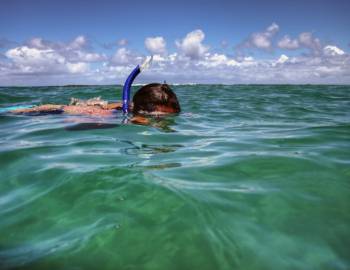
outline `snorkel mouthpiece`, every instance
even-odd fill
[[[129,75],[125,82],[123,87],[123,91],[122,102],[123,102],[122,107],[123,113],[126,114],[129,112],[130,93],[131,87],[132,84],[134,80],[141,71],[139,65],[137,65],[134,69]]]
[[[130,94],[132,84],[135,79],[140,72],[148,68],[151,64],[153,59],[153,54],[151,57],[147,57],[142,65],[137,65],[134,69],[129,75],[125,82],[123,87],[122,102],[123,103],[122,106],[123,113],[126,114],[129,112]]]

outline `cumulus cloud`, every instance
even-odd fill
[[[157,54],[162,55],[166,53],[166,42],[164,38],[159,36],[160,37],[149,37],[145,39],[145,46],[148,51],[152,54]]]
[[[297,43],[300,48],[307,48],[311,50],[316,50],[320,53],[305,54],[302,50],[299,55],[295,51],[291,57],[287,52],[276,57],[269,55],[268,59],[255,58],[250,55],[239,57],[211,50],[204,43],[205,33],[201,30],[196,30],[187,34],[183,39],[176,41],[177,50],[173,52],[166,52],[166,43],[159,37],[152,37],[147,48],[155,54],[151,69],[144,71],[137,81],[143,83],[166,80],[170,83],[187,83],[191,82],[202,83],[350,83],[350,56],[346,51],[332,44],[321,46],[321,41],[308,32],[301,33],[296,39],[286,36],[282,38],[283,42],[278,42],[277,46],[293,50]],[[0,85],[13,84],[53,84],[76,83],[80,84],[91,83],[123,83],[126,77],[135,65],[143,62],[145,56],[124,46],[107,55],[95,52],[91,47],[87,39],[79,36],[68,42],[52,42],[38,37],[33,38],[22,45],[17,45],[5,50],[3,56],[0,55]],[[279,29],[278,25],[273,24],[261,33],[271,40]]]
[[[27,41],[22,45],[7,50],[4,54],[6,58],[5,63],[2,63],[2,71],[4,76],[17,76],[25,75],[27,78],[30,75],[38,77],[43,76],[75,75],[78,74],[85,75],[90,72],[90,62],[100,62],[106,59],[105,55],[88,50],[89,46],[87,39],[83,36],[79,36],[67,43],[47,41],[39,37],[35,37]]]
[[[292,39],[287,35],[285,35],[282,39],[278,41],[277,46],[282,49],[287,49],[291,50],[298,49],[299,47],[299,41],[296,39]]]
[[[128,40],[124,38],[125,39],[121,39],[117,41],[117,45],[120,46],[127,46],[129,42],[128,41]]]
[[[106,56],[103,54],[96,53],[91,51],[91,47],[85,36],[79,36],[67,43],[59,42],[53,42],[37,37],[31,39],[24,43],[26,47],[42,50],[52,50],[62,56],[68,61],[73,62],[97,62],[105,60]]]
[[[79,50],[77,51],[72,53],[72,61],[75,57],[75,61],[90,62],[98,62],[102,61],[106,59],[106,55],[92,52],[79,51]]]
[[[267,31],[268,35],[272,35],[276,34],[279,30],[279,26],[275,23],[272,23],[266,30],[266,33]]]
[[[314,52],[316,53],[320,52],[321,48],[321,44],[319,39],[313,36],[313,34],[309,32],[304,32],[299,35],[299,43],[303,46],[310,49]]]
[[[77,37],[69,44],[69,47],[72,49],[81,49],[87,46],[88,42],[87,43],[87,38],[84,36],[81,35]]]
[[[340,56],[345,54],[345,52],[341,49],[335,46],[331,45],[328,45],[323,48],[323,53],[327,56],[338,56],[338,55]]]
[[[330,56],[318,55],[303,55],[291,57],[283,53],[275,59],[256,59],[251,56],[241,57],[233,57],[226,54],[207,51],[200,58],[195,61],[184,55],[182,51],[164,55],[155,55],[153,64],[150,69],[142,73],[141,82],[161,81],[166,80],[170,83],[187,83],[191,82],[204,83],[345,83],[350,81],[350,57],[345,53],[343,54],[334,48],[328,47],[324,50],[331,50]],[[124,65],[118,66],[107,65],[101,75],[117,81],[119,77],[123,81],[132,68]],[[134,54],[134,62],[142,62],[142,58],[136,59]],[[338,51],[338,55],[334,55],[335,51]]]
[[[278,64],[282,64],[288,61],[289,59],[289,57],[283,54],[279,57],[279,58],[276,63]]]
[[[121,48],[120,48],[113,54],[109,60],[109,65],[112,66],[132,66],[141,62],[143,57],[135,52],[133,52],[130,50],[124,47],[123,47]]]
[[[224,54],[221,54],[215,53],[213,54],[207,54],[204,58],[204,59],[199,62],[199,66],[200,65],[207,67],[229,66],[238,66],[239,64],[235,59],[231,58],[230,58]]]
[[[27,66],[36,67],[42,67],[45,65],[59,65],[64,63],[65,61],[64,57],[63,57],[53,50],[51,49],[45,49],[41,50],[36,48],[30,48],[26,46],[20,46],[22,47],[17,47],[13,49],[8,50],[5,54],[9,59],[13,60],[14,63],[18,64],[23,67]]]
[[[129,44],[129,40],[124,38],[118,40],[116,40],[112,42],[104,43],[100,44],[100,46],[107,50],[114,49],[117,47],[124,47],[128,45]]]
[[[297,39],[293,39],[286,35],[280,40],[278,41],[277,46],[282,49],[293,50],[301,48],[305,48],[310,50],[313,54],[318,54],[322,53],[322,46],[320,40],[313,35],[313,33],[309,32],[303,32],[301,33],[300,33]]]
[[[86,63],[80,62],[78,63],[67,63],[67,67],[69,71],[69,72],[74,73],[80,73],[87,72],[89,69],[89,65]]]
[[[88,69],[88,64],[80,62],[74,63],[69,62],[65,57],[61,55],[57,52],[51,49],[46,49],[30,48],[26,46],[22,46],[12,49],[8,50],[5,54],[8,59],[12,60],[17,73],[21,73],[25,74],[30,73],[38,74],[61,73],[75,73],[86,72]]]
[[[176,45],[180,51],[183,55],[190,58],[191,59],[198,59],[202,58],[209,49],[209,46],[207,46],[202,43],[205,37],[205,35],[203,31],[199,29],[197,29],[187,34],[182,40],[178,41],[176,41]]]
[[[36,37],[31,39],[27,42],[27,43],[29,47],[41,49],[45,49],[49,47],[49,45],[47,41],[45,41],[41,38]]]
[[[244,42],[243,47],[249,47],[261,49],[266,50],[270,50],[272,47],[272,40],[276,34],[279,30],[279,26],[275,23],[273,23],[262,32],[258,32],[251,34],[251,36]]]

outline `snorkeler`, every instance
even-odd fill
[[[133,114],[133,118],[131,118],[131,122],[138,124],[148,124],[149,120],[145,116],[150,115],[155,116],[167,114],[179,113],[181,109],[176,95],[166,83],[163,84],[155,83],[148,84],[142,87],[135,93],[132,104],[130,101],[130,91],[132,83],[136,77],[149,63],[149,59],[142,65],[137,67],[131,72],[126,81],[123,88],[123,95],[122,102],[110,103],[99,98],[95,98],[84,101],[82,100],[72,98],[70,105],[62,105],[48,104],[22,109],[13,110],[12,113],[19,114],[39,115],[48,114],[60,114],[62,113],[78,115],[103,116],[112,116],[116,110],[123,110],[124,113],[128,113],[130,110]]]
[[[133,101],[130,105],[131,112],[133,113],[133,118],[130,120],[135,123],[147,123],[147,118],[144,116],[158,116],[166,114],[170,114],[179,113],[181,109],[176,95],[167,84],[151,83],[140,88],[135,94],[133,98]],[[62,113],[76,115],[103,116],[112,116],[116,111],[122,109],[122,102],[109,103],[105,101],[97,102],[91,102],[91,100],[81,101],[77,103],[72,103],[69,105],[63,105],[47,104],[24,109],[13,110],[12,113],[19,114],[37,115],[52,114],[60,114]]]

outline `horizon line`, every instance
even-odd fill
[[[309,86],[307,85],[314,86],[350,86],[350,84],[334,83],[328,83],[330,84],[324,83],[234,83],[230,84],[220,83],[169,83],[168,85],[178,86],[187,85],[185,86],[206,85],[211,85],[234,86],[245,86],[254,85],[258,86],[265,85],[283,86],[287,85],[296,86]],[[0,88],[5,88],[9,87],[20,88],[28,87],[32,88],[37,87],[80,87],[103,86],[112,86],[121,87],[124,85],[122,84],[65,84],[63,85],[0,85]],[[145,85],[147,84],[133,84],[133,86],[138,86]]]

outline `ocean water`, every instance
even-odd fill
[[[94,118],[60,115],[28,116],[0,115],[0,269],[264,269],[350,269],[350,86],[282,85],[179,85],[172,87],[178,96],[182,109],[179,115],[153,120],[152,126],[143,126],[124,123],[121,113],[112,118]],[[70,97],[87,98],[98,96],[114,101],[120,96],[121,86],[82,86],[78,87],[0,87],[0,107],[46,103],[68,103]]]

